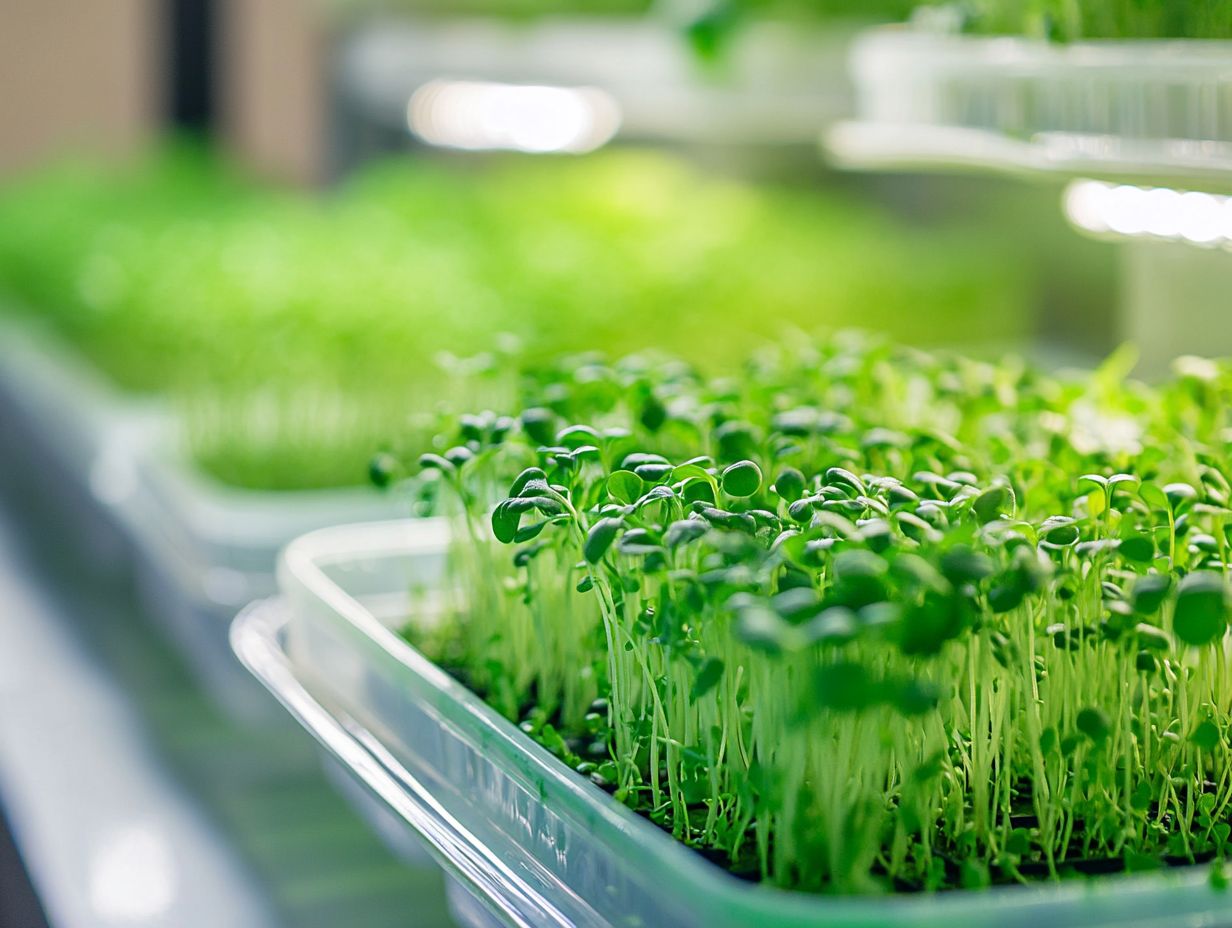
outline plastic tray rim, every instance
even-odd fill
[[[635,842],[639,854],[653,856],[665,869],[683,878],[682,892],[717,897],[722,905],[753,918],[769,914],[810,924],[884,924],[887,918],[902,919],[904,924],[942,924],[977,910],[991,920],[998,911],[1023,913],[1068,904],[1095,904],[1111,898],[1169,901],[1178,893],[1203,894],[1212,909],[1232,912],[1232,896],[1221,894],[1210,885],[1208,867],[1201,865],[1165,870],[1150,874],[1127,874],[1055,884],[999,887],[972,892],[958,890],[934,895],[816,896],[746,883],[708,862],[667,834],[570,772],[556,758],[396,634],[324,572],[321,565],[374,556],[394,557],[439,550],[448,540],[448,525],[443,519],[361,523],[318,530],[294,540],[284,551],[279,567],[282,590],[301,586],[369,639],[389,659],[425,680],[446,699],[455,701],[507,750],[521,753],[541,774],[585,806],[593,819],[625,842]],[[1096,924],[1120,924],[1121,920],[1099,921],[1099,910],[1082,910]]]

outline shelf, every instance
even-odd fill
[[[827,129],[823,142],[833,159],[842,166],[865,169],[984,170],[1024,175],[1103,178],[1131,182],[1222,189],[1232,185],[1232,43],[1211,41],[1093,41],[1065,46],[1013,37],[976,37],[936,34],[901,27],[871,30],[852,47],[850,66],[856,97],[856,117]]]

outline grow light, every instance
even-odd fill
[[[613,137],[620,124],[620,109],[612,95],[594,87],[566,87],[444,80],[434,80],[416,90],[408,104],[407,119],[411,132],[432,145],[471,150],[500,149],[536,153],[583,153],[599,148]]]
[[[1063,208],[1070,223],[1083,230],[1099,234],[1181,241],[1204,246],[1232,246],[1232,197],[1196,191],[1184,191],[1162,187],[1146,187],[1089,180],[1077,180],[1068,185],[1063,196]]]

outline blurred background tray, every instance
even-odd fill
[[[132,573],[145,610],[155,619],[217,703],[238,720],[257,724],[281,721],[275,706],[236,662],[226,640],[229,621],[244,603],[274,593],[277,555],[284,543],[312,528],[396,514],[400,506],[372,489],[266,492],[230,489],[197,474],[176,443],[176,421],[164,403],[131,399],[116,392],[53,339],[28,328],[7,324],[0,342],[0,421],[9,433],[23,437],[15,443],[8,465],[21,468],[34,485],[33,494],[58,513],[66,549],[75,547],[85,568],[106,573],[122,564]]]
[[[946,35],[900,26],[869,31],[852,46],[850,68],[855,90],[855,117],[829,129],[824,141],[837,162],[864,169],[911,168],[963,170],[982,169],[1012,173],[1102,177],[1137,183],[1197,184],[1225,189],[1232,181],[1232,43],[1216,41],[1120,40],[1087,41],[1066,45],[1022,38]]]

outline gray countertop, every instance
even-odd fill
[[[174,653],[148,629],[123,596],[123,581],[103,590],[57,560],[54,538],[38,544],[24,522],[0,499],[0,798],[19,851],[52,928],[147,926],[255,928],[259,926],[432,926],[449,924],[440,874],[432,869],[412,870],[390,856],[334,793],[316,768],[306,737],[291,729],[245,730],[226,720],[195,690]]]

